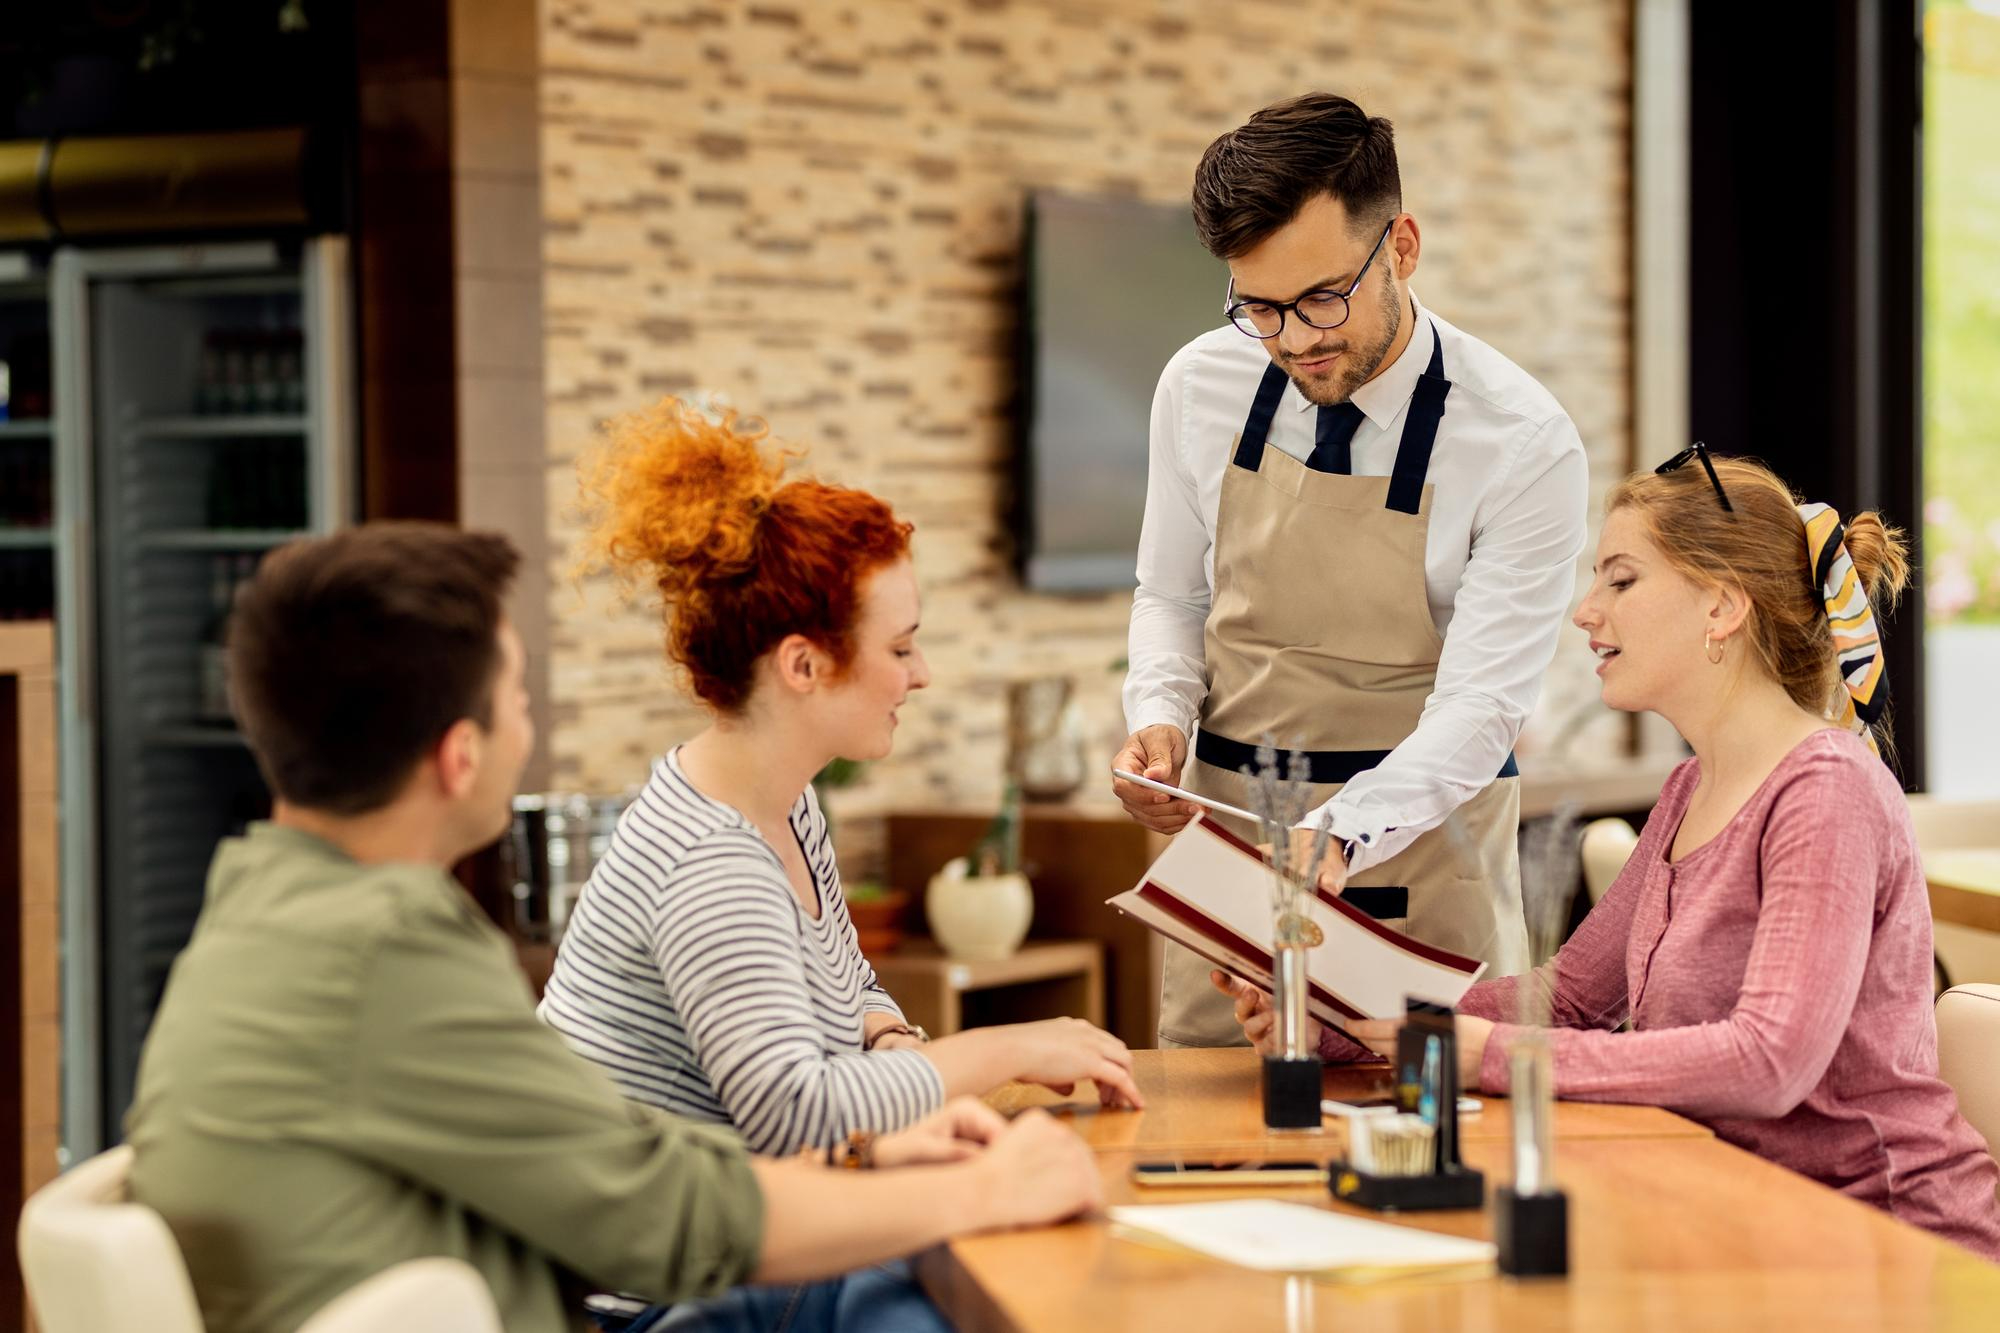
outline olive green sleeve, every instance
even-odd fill
[[[763,1200],[740,1138],[726,1128],[693,1124],[630,1103],[534,1016],[530,996],[504,941],[482,923],[430,919],[405,922],[372,958],[358,1006],[353,1065],[342,1129],[353,1149],[454,1200],[591,1283],[663,1302],[708,1296],[746,1281],[760,1258]]]

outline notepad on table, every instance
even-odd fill
[[[1255,1270],[1313,1275],[1349,1280],[1396,1276],[1472,1276],[1491,1269],[1498,1253],[1493,1243],[1424,1231],[1277,1200],[1249,1199],[1202,1203],[1117,1206],[1107,1210],[1111,1222],[1131,1239],[1156,1241]]]

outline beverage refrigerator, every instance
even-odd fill
[[[187,939],[201,904],[207,864],[218,841],[268,811],[268,794],[227,706],[221,647],[231,595],[265,552],[295,537],[351,522],[355,506],[348,262],[342,236],[119,248],[58,247],[48,267],[53,393],[53,597],[59,656],[64,1043],[64,1149],[72,1161],[120,1138],[142,1043],[173,960]]]

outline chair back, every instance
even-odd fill
[[[1936,1012],[1940,1074],[1955,1090],[1962,1115],[1985,1137],[1990,1151],[2000,1152],[2000,984],[1966,984],[1953,987],[1938,998]]]
[[[203,1324],[182,1255],[164,1220],[153,1210],[127,1200],[127,1182],[132,1159],[131,1147],[121,1145],[82,1163],[39,1190],[23,1208],[18,1225],[18,1249],[27,1293],[43,1333],[203,1333]]]
[[[408,1330],[421,1330],[425,1333],[503,1333],[500,1317],[486,1282],[470,1265],[456,1259],[436,1257],[405,1261],[352,1288],[309,1318],[297,1333],[404,1333]]]
[[[1592,906],[1596,905],[1624,867],[1638,841],[1638,834],[1626,820],[1618,818],[1600,818],[1587,825],[1582,834],[1581,853],[1585,886]]]

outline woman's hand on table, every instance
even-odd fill
[[[1489,1020],[1461,1013],[1454,1018],[1460,1087],[1467,1092],[1479,1089],[1484,1051],[1495,1025]],[[1398,1035],[1403,1024],[1400,1020],[1358,1020],[1348,1024],[1346,1030],[1353,1039],[1393,1062],[1395,1058]]]
[[[1119,1038],[1085,1021],[1073,1018],[1057,1018],[990,1030],[1015,1044],[1016,1079],[1043,1086],[1067,1096],[1079,1080],[1091,1079],[1096,1085],[1102,1105],[1142,1109],[1144,1102],[1132,1074],[1132,1054]]]
[[[943,1107],[902,1130],[881,1136],[875,1141],[874,1158],[878,1168],[889,1168],[957,1162],[976,1157],[1005,1133],[1008,1122],[980,1099],[967,1096],[950,1099]]]
[[[1269,995],[1255,986],[1218,970],[1210,970],[1211,984],[1233,1000],[1235,1016],[1250,1043],[1264,1056],[1274,1057],[1280,1054],[1273,1007]],[[1309,1051],[1318,1052],[1321,1033],[1319,1024],[1308,1015],[1305,1021],[1304,1038]]]

